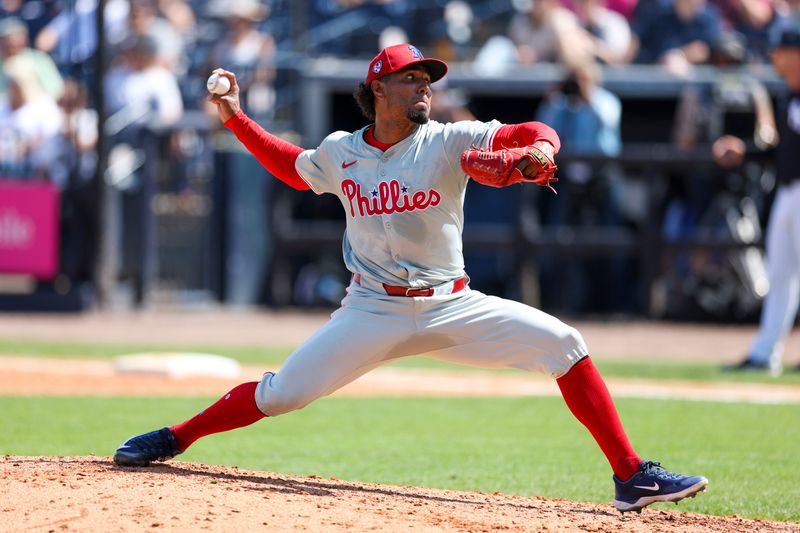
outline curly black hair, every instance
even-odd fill
[[[374,121],[376,117],[375,112],[375,97],[370,87],[363,82],[360,82],[358,86],[353,93],[353,96],[357,103],[363,115],[369,120]]]

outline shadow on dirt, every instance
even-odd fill
[[[228,482],[236,482],[242,489],[257,490],[324,497],[337,497],[336,492],[370,494],[430,502],[439,502],[472,506],[485,506],[487,502],[481,498],[492,495],[475,493],[476,499],[448,497],[419,493],[419,488],[405,490],[401,487],[396,488],[367,485],[356,482],[345,482],[335,479],[325,479],[312,477],[300,480],[286,479],[271,476],[267,473],[260,475],[229,473],[206,471],[201,467],[194,466],[183,466],[178,463],[152,465],[148,467],[119,467],[109,460],[106,464],[110,470],[145,474],[160,473],[183,477],[208,477],[211,483]],[[526,504],[507,502],[496,502],[492,504],[511,509],[544,510],[552,507],[552,500],[546,500],[549,504],[535,505],[536,497],[530,497],[534,502]],[[577,508],[569,509],[569,501],[563,499],[564,510],[596,516],[621,517],[618,512],[601,508],[590,510]],[[495,494],[500,497],[507,495]]]

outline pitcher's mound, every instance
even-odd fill
[[[647,509],[640,515],[621,515],[609,504],[595,504],[536,498],[359,483],[313,477],[301,477],[176,461],[145,468],[119,468],[106,457],[3,457],[0,461],[0,482],[4,488],[0,506],[0,521],[5,531],[245,531],[428,531],[494,532],[499,531],[685,532],[797,531],[794,524],[746,520],[736,517],[718,517],[669,511]]]

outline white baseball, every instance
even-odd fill
[[[231,86],[230,81],[227,77],[214,73],[208,78],[207,83],[207,88],[210,93],[217,95],[222,95],[227,94],[230,90]]]

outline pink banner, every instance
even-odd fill
[[[29,274],[41,279],[52,279],[58,273],[59,259],[58,255],[59,243],[59,198],[57,189],[51,184],[44,182],[19,182],[0,179],[0,273]]]

